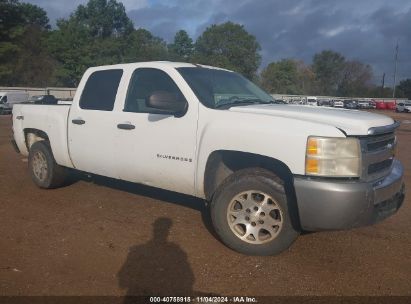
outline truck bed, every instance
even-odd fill
[[[72,163],[69,156],[67,136],[67,120],[70,109],[70,105],[46,105],[24,104],[16,104],[13,108],[13,131],[15,135],[15,139],[17,146],[22,154],[26,156],[28,155],[28,146],[30,143],[26,135],[31,131],[41,130],[45,132],[50,140],[51,148],[56,161],[60,165],[68,167],[73,167]]]

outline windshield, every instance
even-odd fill
[[[236,73],[222,70],[213,69],[198,67],[186,67],[177,69],[192,89],[202,104],[210,108],[230,107],[232,106],[257,103],[275,103],[272,97],[254,84],[242,76]]]

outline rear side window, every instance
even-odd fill
[[[80,108],[92,110],[111,111],[113,110],[116,96],[120,80],[122,76],[124,70],[116,69],[111,70],[97,71],[92,73],[89,77],[85,86],[82,93],[80,100]]]

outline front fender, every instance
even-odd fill
[[[203,109],[202,108],[200,113],[197,148],[196,192],[197,196],[204,197],[204,174],[208,158],[214,151],[225,150],[244,152],[260,155],[276,159],[287,165],[292,173],[302,175],[305,173],[305,153],[307,137],[313,135],[336,137],[344,137],[341,131],[332,126],[322,124],[303,121],[296,119],[238,112],[233,112],[222,110]]]

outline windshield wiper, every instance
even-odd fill
[[[251,98],[249,99],[245,99],[242,101],[247,101],[256,103],[265,104],[273,104],[278,103],[274,100],[262,100],[258,98]]]
[[[233,106],[249,104],[262,103],[266,103],[266,102],[260,99],[256,98],[251,98],[247,99],[237,99],[231,102],[229,102],[218,104],[214,107],[217,108],[226,107],[228,108]]]

